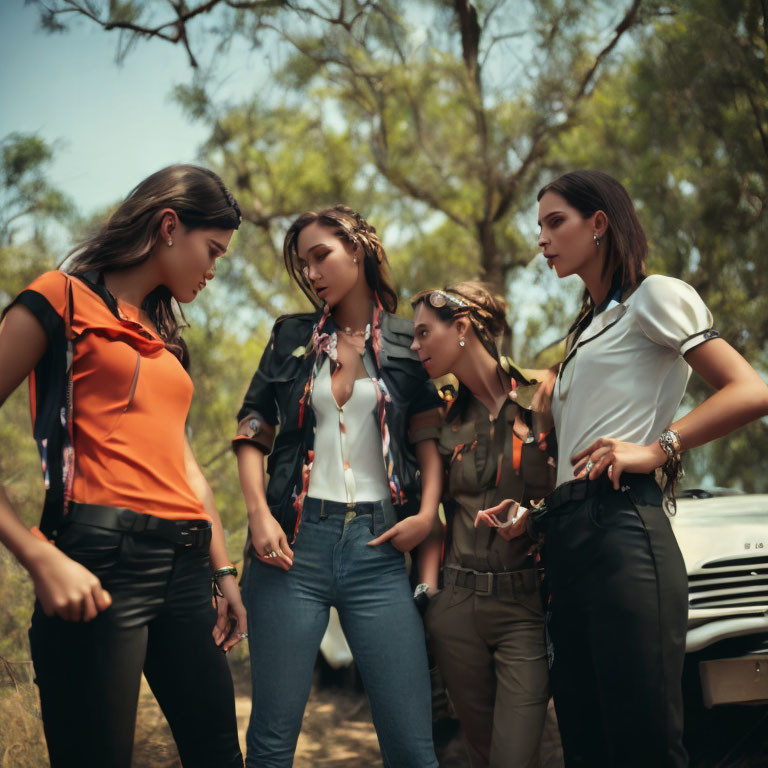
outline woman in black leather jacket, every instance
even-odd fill
[[[234,441],[249,520],[250,543],[254,557],[246,575],[245,601],[254,610],[249,620],[254,698],[247,738],[247,765],[268,768],[291,765],[311,682],[313,666],[332,605],[336,607],[368,693],[385,765],[420,768],[437,766],[431,740],[430,691],[422,624],[412,600],[403,553],[425,539],[434,522],[441,489],[441,466],[435,440],[440,420],[440,399],[411,349],[413,324],[394,315],[398,300],[388,278],[386,255],[374,228],[349,208],[340,207],[302,214],[289,229],[284,246],[286,269],[316,306],[317,312],[279,317],[238,415],[238,434]],[[269,482],[265,491],[263,459],[269,453]]]

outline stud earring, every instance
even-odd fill
[[[459,339],[459,345],[460,347],[464,347],[465,345],[465,341],[463,337]]]
[[[173,243],[173,240],[169,238],[167,242],[168,247],[172,247]]]
[[[596,248],[599,248],[601,241],[601,239],[596,233],[593,237]]]

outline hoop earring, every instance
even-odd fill
[[[601,239],[596,233],[593,237],[596,248],[599,248],[601,241]]]

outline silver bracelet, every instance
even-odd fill
[[[667,428],[661,434],[658,439],[659,444],[666,454],[668,462],[676,462],[680,460],[682,452],[682,447],[679,433],[671,429]]]

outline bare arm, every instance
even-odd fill
[[[238,643],[247,630],[247,617],[235,575],[226,575],[219,578],[217,583],[225,598],[217,600],[218,619],[213,631],[214,641],[226,651]],[[188,440],[184,439],[184,455],[186,474],[193,491],[202,503],[205,511],[212,518],[212,533],[210,547],[210,562],[212,572],[229,564],[223,527],[216,507],[213,493],[197,463]],[[235,622],[235,628],[230,628],[230,618]]]
[[[250,540],[256,554],[262,562],[288,570],[293,564],[293,553],[288,543],[285,533],[270,511],[266,499],[264,475],[264,453],[253,444],[246,443],[238,446],[237,455],[239,477],[248,516]],[[276,556],[265,556],[274,551]]]
[[[426,439],[415,443],[415,451],[421,474],[421,501],[418,513],[397,523],[381,535],[369,542],[369,546],[377,546],[389,539],[397,549],[404,552],[409,551],[426,539],[432,529],[437,516],[437,510],[442,492],[442,464],[435,439]]]
[[[80,564],[70,559],[55,547],[31,534],[13,510],[4,488],[0,485],[0,540],[29,572],[33,580],[36,594],[46,615],[54,614],[71,621],[90,620],[112,603],[107,591],[102,588],[98,578]],[[43,356],[47,346],[47,337],[41,325],[26,307],[18,305],[10,310],[0,326],[0,406],[31,372]]]
[[[419,441],[415,446],[415,451],[421,474],[421,500],[419,514],[423,514],[429,519],[431,527],[437,517],[438,507],[442,494],[443,467],[435,439]]]
[[[768,414],[768,387],[744,358],[724,340],[717,338],[696,346],[686,354],[685,359],[697,373],[717,391],[670,427],[679,433],[682,449],[689,450],[726,435],[749,422]],[[668,457],[655,439],[648,447],[605,438],[601,438],[586,449],[574,455],[571,460],[575,467],[574,476],[584,475],[587,460],[591,458],[593,465],[588,477],[595,479],[610,466],[614,487],[618,489],[620,476],[623,471],[647,473],[663,465]]]
[[[702,379],[716,390],[710,397],[670,427],[680,434],[682,447],[686,450],[705,444],[726,435],[752,421],[768,414],[768,387],[748,362],[729,344],[721,338],[716,338],[695,347],[686,354],[685,359]]]
[[[440,519],[436,518],[426,538],[418,547],[418,577],[419,583],[427,583],[431,592],[436,592],[438,588],[439,574],[444,536],[444,527]]]
[[[196,460],[188,440],[184,439],[184,456],[187,478],[194,493],[202,503],[205,511],[212,519],[212,535],[210,547],[210,561],[212,571],[230,564],[227,552],[224,531],[218,511],[216,507],[213,493]]]

